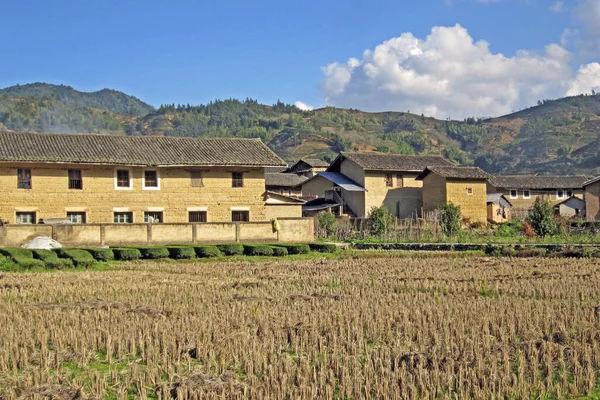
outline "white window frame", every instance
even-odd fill
[[[135,217],[134,213],[132,211],[116,210],[114,211],[113,212],[113,223],[118,224],[130,224],[134,223]],[[129,222],[123,222],[117,221],[119,222],[114,222],[115,213],[116,214],[127,214],[131,214],[131,221]]]
[[[19,225],[33,225],[37,223],[38,213],[35,211],[16,211],[15,214],[15,223]],[[32,221],[31,223],[27,222],[23,223],[24,222],[19,222],[19,214],[27,214],[32,215]]]
[[[523,199],[530,199],[531,197],[531,190],[529,189],[524,189],[522,192]],[[525,193],[527,192],[528,194],[526,195]]]
[[[467,195],[473,195],[473,188],[471,187],[467,187],[466,190]]]
[[[132,169],[130,168],[115,168],[114,173],[114,184],[115,190],[133,190],[133,176]],[[118,184],[118,171],[121,170],[125,170],[129,171],[129,187],[119,187]]]
[[[87,213],[84,211],[67,211],[66,214],[67,216],[65,217],[71,221],[71,223],[75,223],[77,222],[73,222],[70,217],[69,214],[78,214],[83,215],[82,222],[79,222],[79,224],[83,224],[87,223]]]
[[[145,190],[160,190],[161,184],[161,180],[160,173],[158,169],[145,169],[143,170],[142,181],[142,189]],[[157,187],[148,187],[146,186],[146,182],[145,175],[147,171],[152,171],[156,172],[157,183]]]
[[[557,189],[556,194],[556,196],[557,200],[561,200],[565,199],[566,191],[567,190],[561,189]],[[559,192],[562,192],[562,195],[560,196],[559,197]]]
[[[573,196],[575,191],[572,189],[566,189],[565,192],[567,198],[569,198]],[[571,192],[570,196],[569,193],[569,192]]]
[[[512,199],[518,199],[518,190],[516,189],[510,189],[509,192],[509,198]],[[513,195],[513,190],[515,193],[514,197]]]

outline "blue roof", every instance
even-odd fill
[[[343,174],[336,172],[317,172],[317,176],[320,176],[328,180],[347,191],[351,191],[366,192],[367,190]]]

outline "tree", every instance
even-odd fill
[[[555,234],[557,230],[557,227],[553,217],[554,215],[554,209],[550,202],[539,197],[535,201],[533,206],[526,220],[531,226],[537,235],[542,237]]]
[[[330,236],[333,232],[335,227],[336,219],[335,215],[329,211],[322,211],[317,216],[319,227],[324,230],[327,236]]]
[[[460,229],[460,225],[461,213],[460,206],[454,205],[452,202],[445,204],[440,207],[440,222],[442,231],[445,235],[450,236],[454,236]]]
[[[368,216],[370,223],[371,233],[375,235],[380,236],[388,232],[393,224],[393,216],[387,208],[383,206],[371,208]]]

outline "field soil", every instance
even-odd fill
[[[600,360],[600,260],[573,259],[454,258],[439,256],[418,259],[394,254],[384,257],[357,256],[339,260],[195,263],[127,263],[115,270],[0,274],[0,398],[111,399],[138,398],[350,399],[515,398],[567,398],[597,393]]]

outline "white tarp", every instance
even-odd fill
[[[32,249],[41,249],[50,250],[58,248],[62,248],[62,245],[58,242],[49,237],[45,236],[39,236],[20,246],[23,248]]]

